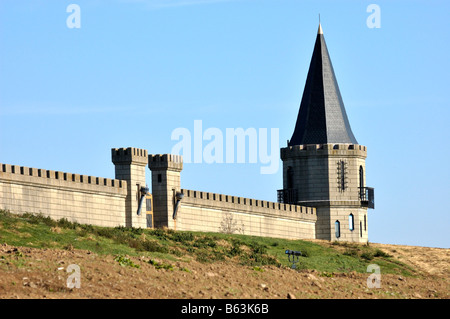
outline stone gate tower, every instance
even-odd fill
[[[368,223],[367,208],[374,208],[373,189],[365,186],[365,161],[367,154],[366,146],[359,145],[353,134],[350,126],[320,24],[317,36],[294,132],[286,147],[281,149],[281,158],[283,162],[283,189],[278,191],[278,201],[316,207],[317,211],[316,234],[317,239],[368,242]]]

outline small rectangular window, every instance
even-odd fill
[[[151,198],[147,198],[146,201],[146,210],[147,212],[152,211],[152,202]]]
[[[161,183],[162,181],[162,175],[160,174],[158,174],[157,179],[158,179],[158,183]]]

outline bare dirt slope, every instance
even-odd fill
[[[381,244],[371,244],[371,246],[382,249],[386,252],[403,262],[410,265],[428,275],[434,275],[443,278],[448,278],[450,270],[450,249],[434,248],[426,247],[393,245]]]
[[[3,244],[0,248],[0,297],[5,299],[18,298],[24,299],[33,298],[98,298],[102,299],[125,298],[156,298],[160,299],[217,298],[243,299],[254,298],[411,298],[426,299],[430,298],[449,299],[450,295],[449,264],[450,258],[449,249],[374,244],[393,255],[401,261],[409,264],[419,270],[418,275],[413,277],[405,277],[381,273],[381,288],[368,288],[367,279],[370,274],[354,273],[326,274],[311,270],[298,271],[287,268],[278,268],[273,266],[257,267],[242,266],[231,261],[207,264],[194,261],[172,262],[170,268],[166,260],[160,263],[171,269],[158,268],[149,263],[147,258],[130,258],[128,265],[121,264],[111,256],[104,256],[81,250],[61,250],[15,247]],[[80,288],[67,288],[67,280],[71,274],[67,272],[67,267],[72,264],[80,266]]]

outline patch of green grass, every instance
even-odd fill
[[[381,267],[383,273],[392,273],[404,276],[411,276],[415,273],[414,269],[400,262],[381,250],[373,248],[369,245],[339,242],[322,244],[299,240],[280,239],[236,234],[189,232],[159,229],[148,229],[121,227],[110,228],[79,224],[66,219],[54,220],[46,216],[29,214],[17,215],[0,210],[0,241],[15,246],[25,246],[37,248],[80,249],[88,250],[100,254],[107,254],[117,256],[146,256],[163,260],[195,260],[205,263],[217,262],[231,259],[242,265],[260,268],[267,265],[273,265],[279,267],[291,267],[292,263],[288,259],[285,250],[302,251],[295,269],[314,269],[326,274],[355,271],[365,273],[369,264],[376,264]]]
[[[264,272],[265,271],[264,268],[258,266],[254,266],[253,269],[255,271],[260,272]]]
[[[113,259],[118,262],[120,266],[125,267],[129,267],[140,268],[140,266],[139,265],[134,263],[130,258],[122,255],[118,255]]]
[[[156,261],[152,259],[151,259],[147,262],[152,265],[157,269],[165,269],[171,271],[175,270],[174,269],[172,265],[170,264],[161,263]]]

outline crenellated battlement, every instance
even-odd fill
[[[181,171],[183,168],[183,160],[181,155],[165,154],[156,154],[152,155],[152,154],[148,156],[148,163],[150,170],[165,170],[167,169],[177,171]]]
[[[181,189],[181,193],[183,193],[182,205],[197,205],[204,207],[217,208],[223,210],[245,212],[282,218],[303,219],[314,221],[317,219],[316,208],[312,207],[301,206],[247,198],[208,192]]]
[[[144,149],[130,147],[126,148],[111,148],[112,162],[115,164],[128,164],[147,165],[148,159],[148,151]]]
[[[297,157],[319,156],[323,155],[330,156],[338,156],[342,155],[359,157],[366,158],[367,154],[367,150],[366,146],[355,144],[308,144],[306,145],[298,145],[281,148],[280,153],[281,159],[284,160],[288,158]]]
[[[65,172],[42,169],[0,163],[0,178],[5,181],[13,181],[17,182],[30,183],[53,186],[57,186],[73,188],[80,188],[84,189],[91,188],[98,191],[117,191],[125,193],[126,191],[126,181],[119,180],[86,175],[69,173]]]

